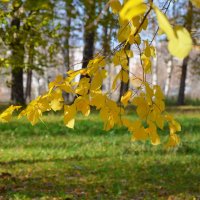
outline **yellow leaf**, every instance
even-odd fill
[[[60,89],[67,93],[74,93],[74,92],[71,86],[71,85],[67,82],[64,83],[59,86]]]
[[[129,58],[133,57],[133,51],[131,50],[126,50],[126,54],[128,58],[129,56]]]
[[[177,121],[173,120],[172,120],[170,124],[169,122],[170,133],[173,134],[177,132],[181,131],[181,127],[179,123]]]
[[[151,52],[151,56],[156,57],[156,51],[155,47],[151,46],[150,48]]]
[[[105,95],[104,95],[99,91],[100,92],[95,92],[91,94],[91,102],[90,103],[91,105],[96,107],[96,109],[100,109],[100,108],[104,107],[105,103],[106,103],[106,99]]]
[[[143,62],[144,73],[145,71],[146,75],[147,73],[151,73],[151,59],[143,54],[142,54],[141,58]]]
[[[112,90],[115,90],[116,88],[117,82],[119,78],[120,80],[121,74],[121,72],[119,72],[116,76],[113,82],[112,86]]]
[[[155,6],[154,5],[154,9],[157,16],[159,27],[167,36],[168,40],[170,40],[174,38],[174,33],[173,29],[168,20],[166,16]]]
[[[179,146],[180,140],[177,134],[170,134],[169,140],[168,141],[166,145],[167,148],[172,147],[176,147],[178,144]]]
[[[119,29],[117,37],[119,42],[123,42],[127,40],[128,40],[128,39],[131,34],[131,29],[130,25],[126,24],[125,26],[120,27],[120,29]]]
[[[38,99],[37,104],[39,108],[41,111],[42,112],[48,111],[51,110],[51,107],[49,103],[49,96],[51,95],[48,94],[46,95],[45,95]]]
[[[144,13],[145,13],[145,12],[147,8],[148,7],[144,4],[143,0],[131,0],[127,1],[123,7],[120,12],[120,17],[122,21],[128,21],[135,17],[140,15]]]
[[[156,85],[154,86],[155,92],[155,97],[158,99],[163,100],[164,98],[164,96],[162,91],[160,87],[161,86]]]
[[[161,129],[163,129],[164,125],[164,119],[162,115],[156,115],[156,120],[155,118],[157,126]]]
[[[122,81],[125,83],[127,83],[129,79],[129,75],[127,71],[123,70],[121,70],[120,75],[121,82]]]
[[[93,90],[99,90],[97,89],[101,88],[103,80],[101,73],[97,72],[94,76],[92,80],[90,89]]]
[[[124,106],[127,106],[128,102],[132,95],[132,91],[131,90],[127,91],[121,98],[121,101]]]
[[[110,2],[110,5],[111,9],[112,8],[113,13],[117,13],[121,10],[122,6],[119,0],[110,0],[109,4]]]
[[[12,117],[12,113],[16,110],[18,110],[18,109],[22,107],[20,106],[15,106],[11,105],[11,106],[7,108],[4,112],[0,114],[0,122],[6,122],[10,121],[11,117]]]
[[[198,8],[200,8],[200,0],[190,0],[193,4],[195,6]]]
[[[53,88],[63,83],[63,77],[60,75],[58,75],[55,79],[54,81],[50,82],[48,86],[49,87],[49,91],[50,93],[53,89]]]
[[[149,134],[151,141],[151,142],[153,145],[157,145],[160,144],[160,139],[157,132],[157,129],[154,123],[150,122],[148,122],[149,126],[147,129],[147,131]]]
[[[129,131],[132,131],[132,127],[133,123],[128,119],[124,118],[126,119],[123,118],[122,120],[122,124],[126,127],[127,127]]]
[[[107,131],[108,131],[114,127],[114,118],[111,114],[106,122],[104,122],[104,130]]]
[[[27,114],[27,119],[32,123],[30,124],[35,125],[38,121],[41,116],[42,116],[42,112],[38,109],[34,109],[30,110]]]
[[[143,23],[141,28],[144,30],[146,30],[148,26],[148,19],[146,18],[144,22],[145,23]]]
[[[150,109],[147,102],[144,97],[140,96],[139,97],[135,97],[132,102],[133,104],[133,105],[137,106],[137,107],[136,111],[138,115],[140,118],[141,119],[143,120],[146,119],[150,112]]]
[[[100,116],[103,121],[104,121],[104,130],[108,131],[109,130],[112,128],[113,128],[114,124],[114,119],[110,112],[108,107],[103,107],[100,112]]]
[[[185,28],[180,26],[176,26],[174,29],[175,33],[175,37],[169,41],[168,48],[171,54],[181,59],[186,57],[190,52],[192,48],[192,41],[191,37],[189,33]]]
[[[87,96],[83,97],[81,96],[77,98],[76,99],[74,103],[76,106],[77,111],[81,111],[84,116],[89,116],[90,112],[90,108],[89,101]]]
[[[11,1],[9,0],[0,0],[0,2],[5,3],[7,3]]]
[[[159,113],[163,112],[165,109],[165,105],[164,101],[159,99],[155,99],[155,103],[154,101],[155,105],[155,109],[157,109]]]
[[[68,105],[64,106],[64,121],[65,125],[69,128],[74,128],[74,121],[75,123],[74,119],[76,114],[76,108],[75,104],[73,104],[70,106]]]
[[[154,6],[154,9],[156,13],[158,19],[158,23],[161,30],[166,34],[169,41],[168,48],[171,54],[181,59],[187,56],[190,52],[192,48],[192,40],[190,35],[188,31],[184,28],[180,26],[176,26],[173,31],[173,29],[170,24],[167,18],[158,8]]]
[[[63,106],[63,102],[58,101],[60,100],[54,99],[50,102],[50,105],[52,109],[52,110],[56,111],[61,110]]]
[[[89,76],[93,76],[94,72],[95,74],[96,72],[99,68],[101,68],[105,67],[106,63],[105,58],[104,56],[98,56],[97,54],[97,57],[89,61],[88,65],[87,66],[87,73]]]
[[[85,78],[87,77],[83,78],[79,81],[79,82],[78,86],[75,91],[76,93],[83,96],[87,95],[88,91],[90,87],[90,78]]]
[[[135,37],[134,34],[131,34],[129,38],[129,43],[131,44],[135,44],[140,45],[141,43],[141,39],[139,34],[138,33]]]
[[[145,46],[144,53],[146,57],[151,57],[151,49],[149,44],[148,41],[144,41]]]
[[[69,120],[66,124],[67,127],[73,129],[74,128],[75,120],[74,118],[70,119]]]
[[[148,139],[148,133],[146,132],[144,127],[142,127],[141,122],[138,120],[134,122],[132,126],[133,127],[132,130],[132,136],[131,140],[134,141],[140,140],[144,140]]]
[[[83,69],[75,71],[73,70],[69,70],[67,73],[68,77],[65,79],[70,82],[78,75],[81,74],[85,75],[86,71],[86,69]]]
[[[146,96],[150,98],[150,101],[152,99],[153,95],[154,95],[153,90],[149,85],[149,83],[145,82],[144,85],[145,83],[146,95]]]

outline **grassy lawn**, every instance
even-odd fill
[[[183,127],[181,134],[182,143],[179,148],[170,151],[163,148],[163,146],[151,146],[149,142],[143,143],[132,143],[130,140],[130,135],[125,128],[116,128],[108,132],[102,131],[102,124],[99,120],[98,116],[94,114],[88,118],[83,118],[79,116],[74,130],[67,129],[63,124],[62,119],[59,115],[49,115],[44,118],[45,124],[40,123],[33,128],[25,119],[19,122],[14,120],[7,124],[0,124],[0,199],[17,199],[21,200],[28,199],[64,199],[68,200],[73,199],[95,199],[99,200],[103,199],[107,200],[120,199],[120,200],[133,199],[139,200],[146,199],[200,199],[200,115],[197,113],[186,113],[182,114],[179,112],[176,116],[181,123]],[[166,130],[162,135],[162,139],[166,140]]]

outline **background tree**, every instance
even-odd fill
[[[179,91],[177,103],[179,105],[183,105],[185,102],[185,88],[187,73],[188,64],[189,60],[189,55],[185,58],[184,58],[182,66],[181,75]],[[186,27],[189,32],[191,32],[193,24],[193,6],[191,2],[188,2],[188,8],[187,13],[185,18],[185,22],[184,26]]]

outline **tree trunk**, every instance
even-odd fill
[[[182,66],[181,77],[179,91],[177,102],[177,105],[184,105],[185,103],[185,89],[187,74],[187,70],[188,66],[189,56],[185,58],[184,58]],[[190,32],[191,32],[193,19],[193,6],[191,2],[189,2],[188,10],[187,13],[186,17],[185,26],[188,30]]]
[[[93,58],[94,50],[94,46],[95,34],[95,30],[93,29],[91,30],[85,30],[84,37],[84,46],[83,55],[82,64],[82,68],[87,68],[87,66],[90,60],[91,59]],[[85,77],[86,76],[82,75],[81,78]]]
[[[86,5],[86,10],[87,20],[85,24],[84,33],[84,44],[83,55],[82,64],[82,68],[87,68],[87,66],[89,62],[93,57],[94,51],[94,44],[95,40],[96,28],[95,26],[88,28],[89,27],[92,22],[93,24],[93,20],[95,17],[95,3],[94,1],[90,1],[90,7],[89,5],[88,9]],[[81,75],[81,78],[86,77],[88,76]]]
[[[11,95],[11,99],[14,104],[17,104],[24,105],[25,103],[23,89],[23,69],[20,67],[14,67],[16,68],[12,68],[12,78]]]
[[[12,77],[11,94],[11,101],[15,104],[21,104],[21,105],[25,104],[25,101],[23,87],[23,74],[24,56],[25,51],[24,49],[24,45],[22,42],[18,32],[13,34],[13,40],[11,44],[10,45],[12,52],[11,62],[12,68],[11,73]],[[20,19],[15,17],[12,21],[11,24],[11,26],[16,26],[17,31],[19,30],[20,26]]]
[[[26,95],[25,93],[26,99],[26,101],[27,103],[31,101],[31,97],[32,85],[32,69],[28,69],[27,74],[26,90]]]
[[[181,76],[181,78],[179,90],[178,99],[177,104],[180,105],[184,105],[185,103],[185,86],[186,84],[187,70],[189,58],[189,56],[187,57],[183,60],[183,62]]]
[[[32,84],[32,70],[34,62],[34,44],[31,44],[29,48],[30,48],[29,51],[28,69],[27,74],[26,88],[25,99],[26,97],[26,102],[30,102],[31,100]]]

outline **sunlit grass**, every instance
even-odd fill
[[[33,127],[24,119],[19,121],[15,120],[7,124],[0,124],[0,199],[75,199],[166,199],[170,196],[174,196],[178,199],[191,199],[200,195],[200,114],[185,114],[177,113],[176,116],[182,125],[182,131],[180,135],[182,141],[180,146],[173,150],[166,150],[163,145],[157,146],[151,146],[149,142],[143,143],[132,143],[130,139],[130,133],[124,128],[116,128],[108,132],[102,130],[103,125],[97,114],[93,114],[88,118],[84,118],[79,115],[74,130],[65,128],[61,115],[48,115],[43,118],[44,123],[41,122],[37,125]],[[162,134],[162,141],[166,141],[167,129]]]

